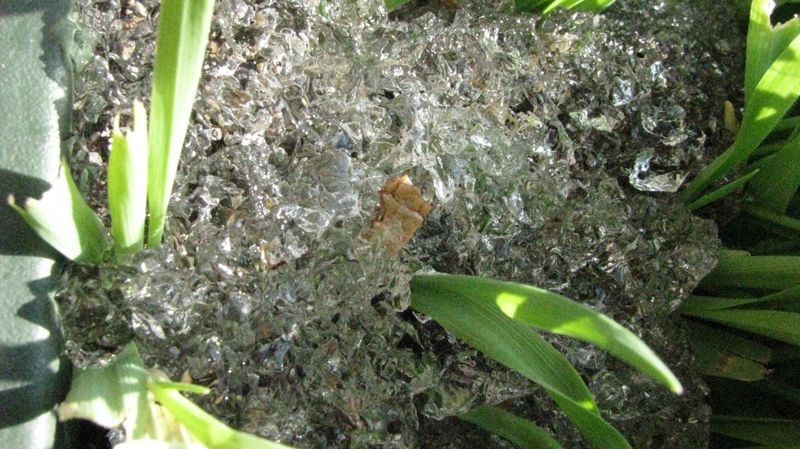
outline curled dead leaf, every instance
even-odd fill
[[[368,240],[381,242],[389,253],[396,256],[409,241],[420,227],[424,219],[430,212],[432,208],[424,199],[419,188],[413,185],[410,178],[406,175],[388,179],[379,192],[380,198],[380,203],[371,227],[364,235]]]

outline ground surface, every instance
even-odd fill
[[[166,245],[141,255],[130,267],[72,268],[61,300],[72,358],[84,364],[135,336],[147,363],[213,388],[202,405],[231,424],[300,447],[509,447],[506,443],[445,417],[486,401],[509,405],[555,433],[566,449],[585,447],[571,425],[540,390],[448,337],[439,327],[408,311],[408,279],[417,270],[473,274],[528,283],[556,291],[601,310],[636,332],[672,366],[689,391],[678,398],[610,357],[577,342],[550,338],[580,370],[608,419],[638,448],[705,447],[708,415],[704,387],[688,368],[691,359],[679,318],[670,314],[714,263],[716,230],[684,209],[670,192],[724,147],[729,137],[721,127],[722,101],[737,97],[743,42],[723,2],[619,1],[603,15],[560,13],[546,19],[504,12],[495,2],[462,1],[457,9],[421,1],[389,16],[378,0],[346,1],[218,1],[209,53],[173,199]],[[76,175],[101,208],[109,126],[115,113],[128,114],[133,98],[148,98],[157,10],[137,2],[83,1],[76,2],[87,50],[76,100]],[[434,208],[415,237],[397,259],[361,237],[372,222],[380,187],[391,176],[408,174]]]

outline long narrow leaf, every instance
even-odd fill
[[[731,182],[726,184],[694,201],[689,204],[688,208],[693,211],[711,203],[722,199],[726,197],[742,187],[759,172],[759,169],[754,169],[745,175]]]
[[[683,390],[679,381],[669,369],[645,343],[632,333],[608,317],[585,306],[560,295],[531,286],[470,276],[440,275],[415,276],[415,284],[423,289],[435,290],[445,297],[471,297],[492,303],[509,317],[528,325],[542,330],[572,337],[594,344],[616,356],[653,378],[668,386],[674,392],[679,393]]]
[[[107,237],[105,228],[100,220],[83,199],[69,172],[66,162],[62,160],[57,184],[44,193],[41,200],[28,198],[22,208],[16,204],[13,196],[9,196],[8,202],[42,239],[67,258],[79,262],[96,264],[102,261],[107,245]]]
[[[705,288],[731,288],[784,290],[800,285],[800,257],[794,256],[754,256],[722,250],[720,254],[717,266],[701,281],[700,285]]]
[[[189,400],[181,395],[179,391],[173,388],[166,387],[155,379],[149,383],[149,389],[161,405],[165,407],[188,431],[194,438],[209,449],[292,449],[287,446],[269,441],[232,429],[206,412]]]
[[[209,33],[214,4],[214,0],[164,0],[161,4],[154,69],[149,136],[149,161],[148,198],[150,216],[148,231],[148,246],[158,246],[162,239],[167,209],[200,75]]]
[[[694,367],[702,374],[744,381],[755,381],[764,379],[768,371],[765,365],[770,361],[772,352],[770,348],[745,338],[720,330],[689,321],[690,340],[695,360]]]
[[[759,207],[778,213],[786,212],[788,205],[800,186],[800,134],[799,129],[770,160],[761,167],[760,172],[748,185],[748,190],[754,197],[756,203]],[[800,74],[800,53],[797,53],[796,70]]]
[[[108,168],[108,189],[109,205],[112,221],[112,235],[114,239],[115,257],[119,260],[143,249],[147,201],[148,157],[146,112],[141,102],[135,101],[133,108],[133,129],[124,136],[118,128],[118,118],[112,134],[112,146]]]
[[[561,445],[556,442],[548,433],[533,422],[519,417],[498,407],[484,405],[459,416],[459,418],[474,424],[483,429],[508,440],[515,444],[519,449],[562,449]]]
[[[776,6],[774,0],[754,0],[751,5],[747,41],[745,79],[745,108],[749,108],[749,102],[759,82],[776,58],[800,32],[800,24],[796,19],[781,25],[772,27],[770,17]]]
[[[387,10],[391,11],[398,8],[403,5],[408,3],[412,0],[385,0],[384,3],[387,9]]]
[[[795,302],[800,301],[800,286],[796,286],[776,293],[756,298],[733,298],[693,295],[689,296],[681,305],[679,310],[684,313],[689,313],[701,311],[718,310],[740,307],[741,306],[756,306],[773,305],[790,301]]]
[[[746,212],[760,219],[769,221],[773,224],[783,227],[789,230],[795,231],[795,237],[800,236],[800,220],[790,217],[766,208],[754,205],[747,207]]]
[[[800,421],[785,419],[776,419],[744,417],[712,416],[712,432],[741,440],[767,445],[773,447],[783,445],[797,445],[800,440]]]
[[[769,67],[757,84],[745,110],[745,114],[736,140],[731,147],[718,157],[693,180],[682,194],[682,199],[686,202],[691,202],[709,185],[724,176],[731,170],[744,162],[772,131],[800,95],[800,78],[797,74],[800,57],[800,36],[796,36]]]
[[[686,314],[705,319],[774,339],[800,346],[800,314],[790,312],[770,310],[726,309],[722,310],[696,311]]]
[[[529,327],[506,316],[490,298],[478,297],[470,291],[466,294],[454,294],[440,283],[425,281],[437,276],[415,276],[411,283],[411,302],[414,309],[430,316],[446,329],[487,356],[516,371],[543,387],[548,392],[594,448],[631,448],[622,435],[601,418],[591,395],[578,374],[564,357]]]

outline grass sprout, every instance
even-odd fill
[[[58,406],[59,419],[66,420],[78,418],[87,419],[107,428],[123,428],[126,441],[114,447],[125,449],[159,447],[177,449],[204,448],[209,449],[292,449],[286,446],[234,430],[204,411],[182,395],[181,390],[198,394],[206,394],[210,391],[203,386],[171,382],[160,371],[146,370],[135,345],[131,342],[105,367],[78,370],[66,399]]]
[[[157,246],[161,244],[169,200],[200,76],[209,34],[215,0],[195,0],[189,1],[175,0],[162,2],[160,13],[153,81],[149,135],[149,156],[148,201],[150,216],[147,241],[149,246]]]
[[[747,161],[750,157],[783,120],[800,95],[800,54],[800,17],[774,27],[769,19],[776,5],[772,0],[754,0],[751,7],[747,44],[744,115],[735,142],[695,178],[682,193],[682,199],[689,204],[697,199],[707,187]],[[766,185],[775,181],[769,176],[779,169],[774,166],[777,162],[767,164],[749,183],[755,191],[768,190]],[[792,194],[798,189],[796,184]]]
[[[125,135],[119,130],[119,116],[117,117],[112,134],[112,143],[108,169],[108,192],[110,213],[112,218],[112,232],[115,256],[121,260],[143,249],[146,216],[148,167],[146,112],[142,103],[135,101],[133,111],[133,129]]]
[[[133,128],[125,135],[119,129],[119,116],[113,126],[108,172],[108,192],[115,261],[122,262],[145,247],[144,231],[147,227],[147,247],[160,246],[166,219],[166,212],[201,72],[214,6],[214,0],[163,0],[160,8],[149,127],[144,106],[138,100],[133,103]],[[29,200],[20,208],[11,197],[9,202],[41,238],[66,257],[77,262],[97,264],[108,259],[105,232],[100,221],[86,204],[68,173],[67,165],[62,161],[62,182],[45,194],[42,201]]]
[[[107,233],[101,221],[84,200],[74,182],[65,162],[62,159],[56,184],[43,194],[41,199],[28,198],[20,207],[13,195],[8,197],[8,203],[42,239],[63,255],[78,262],[89,263],[101,263],[108,245]]]
[[[562,296],[529,286],[477,277],[438,274],[414,276],[411,283],[411,306],[416,310],[430,316],[451,333],[491,358],[542,386],[581,432],[593,448],[631,448],[626,440],[616,429],[603,419],[590,393],[574,368],[562,355],[536,333],[533,328],[566,335],[596,344],[666,385],[677,394],[682,391],[681,385],[672,373],[640,339],[609,318]]]

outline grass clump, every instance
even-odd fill
[[[117,261],[123,261],[144,248],[144,233],[147,228],[147,246],[156,247],[162,242],[167,208],[203,63],[214,5],[214,0],[164,0],[160,9],[149,126],[143,104],[134,101],[132,130],[125,135],[119,130],[118,117],[113,129],[108,172],[108,194],[113,248],[108,248],[100,220],[88,206],[76,188],[65,163],[61,164],[60,182],[47,192],[40,201],[28,200],[21,208],[9,197],[9,202],[42,238],[67,258],[78,262],[98,264],[112,257]]]
[[[743,117],[733,144],[698,175],[682,193],[682,199],[694,210],[731,195],[737,195],[743,211],[721,230],[724,246],[717,266],[682,305],[680,311],[689,319],[697,370],[708,376],[713,414],[711,448],[796,448],[800,432],[798,364],[800,360],[800,199],[800,118],[797,102],[800,91],[800,1],[753,0],[750,9],[747,41]],[[736,179],[713,189],[723,178]]]

